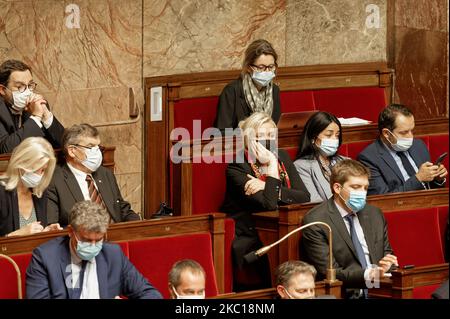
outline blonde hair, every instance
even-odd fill
[[[276,124],[268,114],[264,112],[255,112],[245,119],[239,122],[238,126],[242,131],[244,138],[244,145],[247,150],[248,144],[250,138],[255,138],[258,129],[266,123],[270,123],[275,130]]]
[[[50,143],[42,137],[29,137],[22,141],[13,151],[5,174],[1,177],[2,183],[5,187],[6,190],[10,191],[17,188],[17,186],[22,174],[21,170],[28,172],[34,172],[47,164],[41,181],[39,185],[31,190],[34,195],[40,198],[45,190],[48,186],[52,178],[56,163],[54,151]]]

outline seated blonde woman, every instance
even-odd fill
[[[53,149],[49,142],[43,138],[39,137],[29,137],[22,141],[13,151],[5,174],[0,177],[0,236],[17,236],[28,235],[44,231],[61,229],[59,224],[47,225],[47,219],[46,204],[47,200],[45,192],[50,181],[56,164],[56,160]]]
[[[225,199],[221,209],[235,220],[235,238],[233,244],[234,278],[233,291],[243,291],[271,287],[271,280],[267,255],[253,263],[249,263],[244,256],[262,246],[257,232],[252,214],[256,212],[275,210],[281,205],[309,202],[310,198],[308,191],[299,176],[288,154],[283,149],[277,149],[277,132],[275,123],[268,114],[260,112],[255,112],[245,120],[240,122],[239,127],[243,132],[245,149],[243,154],[239,154],[235,162],[228,165],[226,173],[227,182]]]

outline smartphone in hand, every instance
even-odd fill
[[[443,160],[447,155],[447,152],[444,152],[444,153],[440,155],[434,163],[434,165],[440,165]]]

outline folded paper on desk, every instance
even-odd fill
[[[338,118],[342,126],[352,126],[365,125],[371,123],[371,121],[366,120],[355,117],[351,117],[353,118]]]

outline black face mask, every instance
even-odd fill
[[[273,153],[276,153],[277,149],[277,144],[275,139],[269,139],[265,140],[263,139],[259,139],[261,140],[257,140],[257,142],[264,146],[266,149]]]

